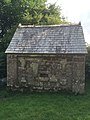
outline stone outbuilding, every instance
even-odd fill
[[[55,91],[64,90],[71,91],[75,93],[80,93],[80,94],[84,93],[85,89],[85,56],[87,53],[84,37],[82,26],[80,24],[76,24],[74,25],[58,25],[38,26],[32,26],[28,25],[26,26],[22,26],[22,25],[17,28],[15,33],[5,53],[7,53],[7,86],[8,86],[12,89],[16,89],[21,90],[26,89],[26,88],[32,91]]]

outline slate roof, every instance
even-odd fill
[[[38,26],[22,26],[17,28],[15,33],[5,53],[65,53],[63,54],[79,53],[86,54],[87,52],[84,37],[83,30],[81,25],[77,24],[78,25],[56,25]]]

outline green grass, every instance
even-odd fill
[[[77,95],[75,96],[74,94],[61,92],[62,93],[19,93],[7,92],[6,89],[1,89],[0,92],[0,120],[90,120],[90,84],[89,79],[86,86],[86,93],[83,95]]]

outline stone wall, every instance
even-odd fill
[[[31,91],[35,90],[42,91],[47,91],[45,90],[52,91],[65,90],[69,90],[76,93],[84,93],[85,83],[85,56],[83,55],[32,55],[18,54],[20,55],[12,54],[8,54],[7,57],[7,86],[9,86],[14,89],[20,89],[27,88],[31,90]]]

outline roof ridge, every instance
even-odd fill
[[[19,24],[18,27],[19,28],[27,28],[32,27],[30,28],[35,27],[64,27],[77,26],[81,26],[81,24],[65,24],[53,25],[23,25]]]

